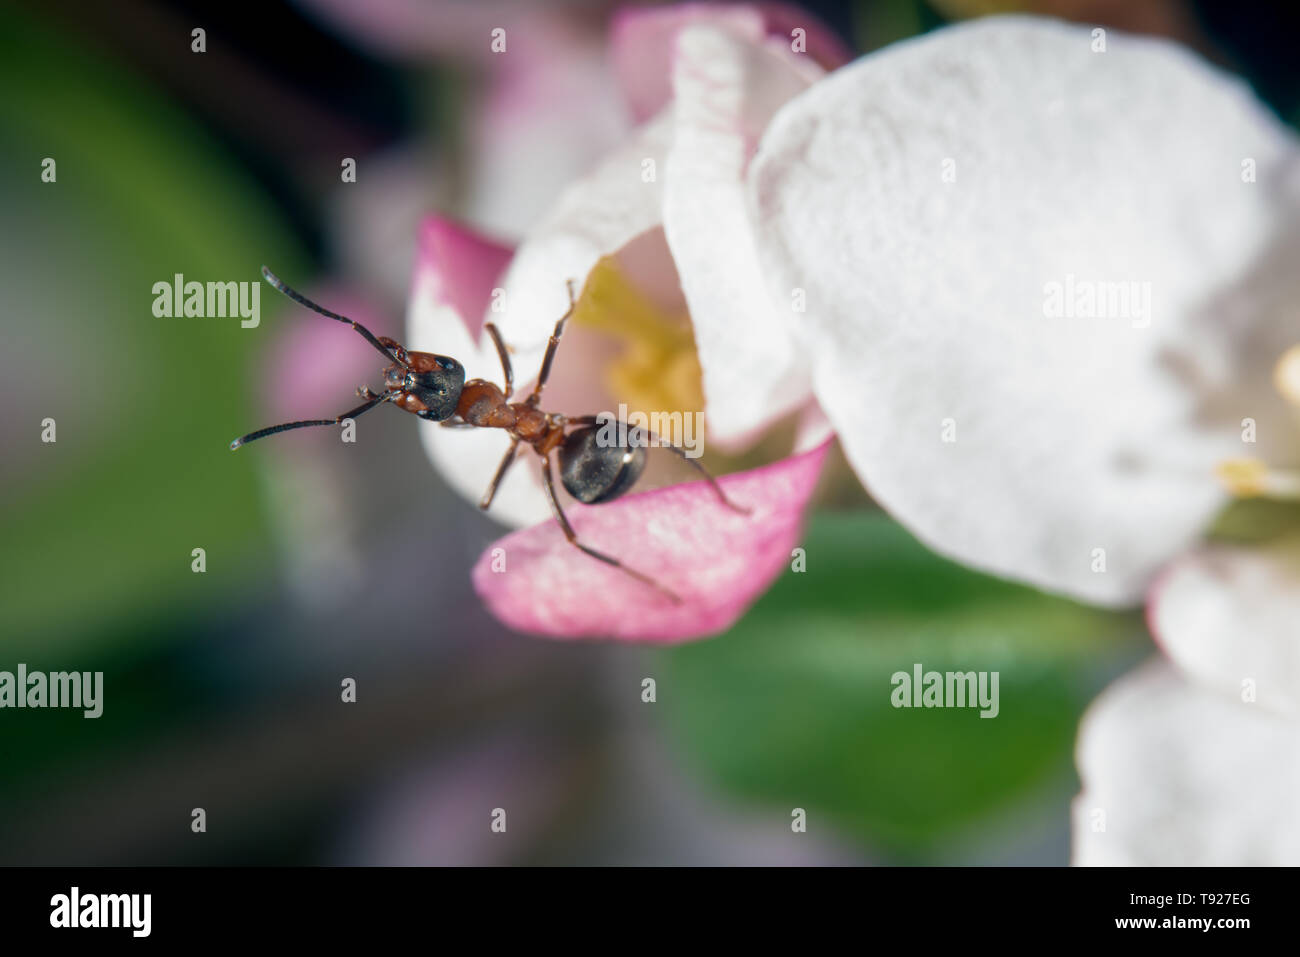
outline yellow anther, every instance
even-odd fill
[[[1292,404],[1300,408],[1300,343],[1285,351],[1278,361],[1274,371],[1274,382],[1279,392]]]
[[[603,332],[622,343],[621,355],[609,362],[604,371],[605,384],[612,397],[634,411],[700,413],[704,405],[702,374],[689,318],[684,314],[674,314],[652,303],[624,274],[612,257],[600,259],[585,283],[584,294],[572,319],[576,324]],[[666,435],[662,437],[680,443],[684,437]]]
[[[1257,459],[1232,459],[1220,463],[1216,468],[1216,474],[1232,495],[1241,498],[1263,496],[1267,487],[1268,467]]]
[[[1300,473],[1292,470],[1273,469],[1256,459],[1235,459],[1222,462],[1215,468],[1218,478],[1234,496],[1241,498],[1263,497],[1290,500],[1300,498]]]

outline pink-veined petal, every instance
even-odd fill
[[[1225,697],[1188,680],[1169,664],[1157,659],[1115,682],[1091,705],[1081,723],[1075,756],[1083,789],[1073,802],[1073,863],[1084,866],[1263,866],[1300,864],[1300,818],[1294,810],[1300,801],[1300,725],[1252,704]]]
[[[1166,653],[1192,681],[1240,700],[1250,694],[1259,706],[1295,717],[1300,710],[1300,539],[1289,538],[1263,546],[1209,546],[1180,557],[1162,574],[1150,596],[1149,617],[1153,634]]]
[[[520,631],[556,637],[596,637],[670,644],[715,634],[730,626],[787,566],[801,532],[803,510],[815,486],[829,443],[817,448],[770,465],[718,479],[730,498],[753,511],[743,516],[722,505],[707,482],[697,481],[650,491],[592,507],[572,506],[568,514],[581,542],[618,559],[679,595],[683,602],[676,604],[652,587],[579,551],[567,542],[555,521],[515,532],[490,546],[471,572],[476,590],[499,620]]]
[[[1094,52],[1090,30],[1053,21],[1017,17],[987,19],[939,30],[864,58],[825,78],[783,108],[770,125],[750,172],[757,241],[770,295],[778,302],[803,289],[807,313],[789,317],[813,358],[813,386],[856,472],[882,504],[931,547],[972,566],[1101,604],[1135,604],[1159,567],[1196,537],[1224,500],[1212,473],[1217,459],[1240,451],[1239,428],[1203,425],[1202,351],[1188,321],[1266,257],[1287,209],[1278,196],[1296,156],[1295,140],[1242,84],[1169,43],[1109,33],[1106,52]],[[1076,280],[1092,291],[1095,317],[1057,309]],[[1095,304],[1121,283],[1130,296],[1129,307]],[[1243,180],[1243,156],[1259,171],[1257,181]],[[1250,370],[1239,367],[1227,379],[1246,382]]]

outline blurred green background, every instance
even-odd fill
[[[1085,705],[1109,679],[1151,650],[1139,615],[1104,614],[960,569],[931,555],[861,496],[825,494],[808,524],[808,572],[785,576],[728,635],[671,650],[548,641],[509,634],[483,611],[468,585],[468,567],[501,530],[448,490],[424,457],[410,417],[376,414],[349,453],[319,434],[232,457],[231,437],[286,415],[301,366],[337,330],[293,324],[294,312],[264,288],[260,328],[243,330],[237,320],[154,318],[152,284],[173,277],[256,281],[262,262],[327,301],[352,303],[378,333],[400,336],[415,222],[437,209],[501,234],[525,228],[570,173],[606,145],[573,137],[510,156],[489,116],[501,93],[476,48],[484,22],[541,24],[563,38],[541,71],[563,91],[567,65],[600,48],[613,4],[428,4],[411,25],[361,22],[326,0],[258,9],[132,1],[121,4],[0,6],[0,189],[4,211],[0,513],[0,669],[104,671],[104,716],[90,721],[71,711],[0,710],[0,863],[1066,863],[1074,729]],[[809,7],[861,52],[959,17],[1018,8],[1173,36],[1247,76],[1283,116],[1294,120],[1300,83],[1289,24],[1239,4],[885,0]],[[1001,716],[988,722],[965,710],[893,710],[889,676],[920,661],[929,669],[1001,671]],[[369,359],[349,341],[325,402],[345,402]],[[488,831],[492,807],[509,809],[508,835]],[[358,159],[358,183],[340,182],[340,158]],[[808,834],[790,832],[794,807],[807,809]],[[357,680],[357,703],[340,703],[341,679]],[[657,703],[640,701],[645,676],[658,681]],[[194,807],[207,810],[207,833],[190,831]],[[191,29],[204,27],[208,52],[193,53]],[[44,418],[57,420],[57,442],[40,441]],[[43,158],[57,160],[57,181],[41,182]],[[206,549],[206,573],[191,572],[193,548]],[[527,120],[543,131],[552,118],[534,105]]]

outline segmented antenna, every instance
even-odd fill
[[[396,393],[384,393],[370,399],[362,405],[333,419],[303,420],[267,427],[233,440],[229,445],[232,451],[255,440],[286,431],[307,427],[337,425],[348,419],[354,419],[375,406],[392,399]]]
[[[272,287],[297,303],[321,315],[349,325],[387,358],[408,370],[410,365],[396,353],[383,345],[379,341],[368,329],[358,322],[320,306],[285,283],[265,266],[261,266],[262,275]],[[308,424],[318,424],[314,421]]]

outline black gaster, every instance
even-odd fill
[[[557,451],[561,481],[566,490],[578,501],[587,504],[597,504],[615,499],[627,492],[641,476],[647,462],[647,451],[643,443],[628,442],[624,445],[601,445],[599,441],[601,430],[594,427],[582,427],[571,432]]]

